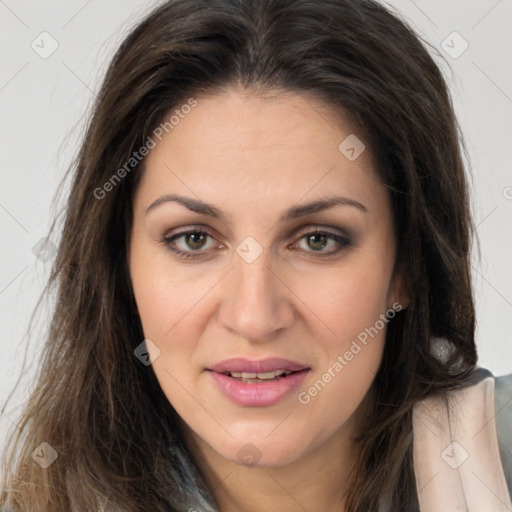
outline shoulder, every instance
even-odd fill
[[[473,377],[469,384],[470,386],[480,383],[483,379],[490,378],[494,380],[494,419],[498,443],[499,453],[509,493],[512,497],[512,373],[504,376],[495,376],[488,370],[483,368],[479,368],[474,371]]]
[[[420,509],[426,511],[448,509],[452,510],[459,509],[461,504],[469,505],[471,509],[488,509],[481,504],[500,500],[512,511],[512,375],[497,377],[486,369],[477,368],[463,386],[453,389],[446,394],[432,395],[415,404],[413,418],[413,456]],[[485,482],[480,475],[484,475]]]
[[[495,393],[494,397],[495,407],[495,420],[500,454],[504,472],[510,494],[512,495],[512,373],[504,376],[495,377]]]

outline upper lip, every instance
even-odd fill
[[[280,358],[270,358],[259,360],[252,360],[240,358],[233,358],[218,363],[208,369],[219,373],[232,372],[262,373],[283,370],[294,372],[310,368],[308,366],[298,362]]]

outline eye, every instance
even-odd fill
[[[179,256],[186,259],[201,256],[201,254],[192,254],[195,253],[203,253],[212,248],[207,246],[208,238],[213,238],[208,232],[197,229],[190,229],[170,236],[166,236],[163,240],[167,248]]]
[[[317,228],[316,230],[303,234],[298,241],[292,245],[308,252],[313,252],[322,253],[318,256],[326,256],[338,253],[346,247],[351,245],[350,239],[345,235],[337,234]],[[304,244],[300,243],[304,240]],[[327,248],[331,250],[323,250]]]
[[[212,243],[208,244],[208,238],[214,240],[214,237],[206,231],[198,228],[190,228],[190,229],[164,237],[163,242],[167,248],[181,258],[186,259],[204,257],[209,250],[213,248],[222,248],[225,246]],[[288,247],[297,248],[306,252],[317,253],[319,257],[326,257],[340,252],[346,247],[352,244],[348,236],[331,232],[318,228],[314,230],[305,233],[294,243]],[[331,250],[323,250],[329,248]]]

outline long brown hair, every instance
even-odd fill
[[[170,111],[191,99],[214,93],[237,83],[256,95],[278,90],[312,94],[347,115],[359,127],[371,149],[381,181],[391,192],[398,241],[397,269],[402,272],[409,297],[408,306],[389,323],[383,360],[371,391],[371,406],[356,442],[358,453],[346,510],[364,512],[414,506],[416,502],[412,461],[411,407],[421,398],[463,385],[475,366],[474,315],[469,262],[472,229],[459,132],[444,78],[423,43],[404,22],[373,0],[168,0],[151,13],[125,39],[111,63],[98,96],[75,164],[70,170],[72,181],[59,247],[46,293],[56,292],[55,307],[37,381],[4,460],[4,479],[0,502],[4,511],[58,512],[98,510],[104,503],[127,512],[184,510],[176,477],[180,462],[169,456],[169,447],[182,446],[175,411],[162,392],[153,371],[134,357],[134,349],[144,340],[127,269],[127,250],[132,223],[132,197],[143,170],[143,159],[103,194],[98,192],[141,146]],[[30,455],[44,441],[58,453],[58,460],[43,470]]]

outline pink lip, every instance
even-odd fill
[[[278,358],[272,358],[259,361],[252,361],[244,359],[233,359],[222,362],[212,367],[209,372],[212,376],[221,391],[227,398],[240,405],[248,407],[260,407],[273,405],[283,399],[302,383],[310,368],[302,364],[296,362]],[[260,373],[281,370],[296,372],[284,377],[267,382],[255,383],[244,383],[224,374],[230,371]]]

